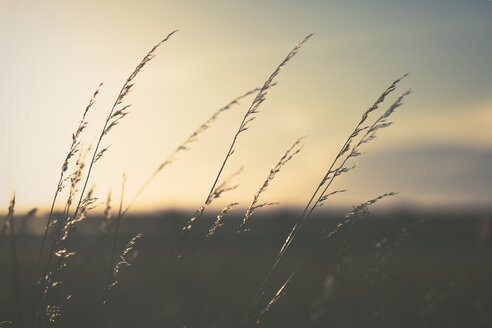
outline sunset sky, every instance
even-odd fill
[[[244,166],[244,171],[237,180],[241,187],[227,195],[217,206],[236,200],[246,206],[284,150],[297,138],[306,135],[304,151],[283,169],[264,195],[264,201],[277,201],[290,206],[304,205],[334,156],[365,110],[392,81],[406,72],[410,73],[383,109],[400,93],[412,87],[413,92],[394,116],[395,125],[382,131],[374,142],[364,147],[365,155],[357,159],[358,169],[337,180],[336,189],[348,189],[347,193],[332,200],[332,206],[356,204],[388,191],[400,191],[400,195],[385,204],[431,207],[489,205],[492,200],[492,3],[488,0],[388,0],[354,1],[332,0],[218,1],[0,0],[0,203],[5,211],[11,194],[15,190],[19,209],[48,208],[55,190],[61,165],[71,143],[71,136],[94,90],[101,81],[105,83],[89,118],[90,127],[84,135],[85,144],[93,142],[123,82],[153,45],[174,29],[180,30],[157,51],[157,55],[142,71],[127,102],[133,104],[130,113],[103,142],[111,147],[94,169],[90,184],[96,183],[96,194],[103,201],[111,188],[114,198],[119,198],[122,172],[128,176],[125,198],[131,198],[154,169],[197,127],[216,110],[241,94],[262,84],[293,47],[309,33],[316,33],[280,74],[250,129],[239,137],[236,152],[226,168],[225,176]],[[249,97],[226,113],[177,161],[161,173],[141,196],[134,210],[152,210],[174,207],[195,209],[204,201],[239,123],[253,98]]]

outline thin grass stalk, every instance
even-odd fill
[[[348,160],[353,157],[352,153],[349,153],[335,171],[323,190],[316,201],[305,215],[301,216],[301,219],[295,224],[286,240],[283,245],[275,261],[272,271],[273,272],[284,255],[287,249],[291,244],[293,240],[302,226],[308,219],[314,210],[321,201],[326,194],[327,190],[338,175],[338,174]],[[378,118],[367,130],[367,131],[357,144],[351,150],[356,151],[358,147],[365,143],[367,139],[372,133],[374,128],[380,124],[383,119],[385,119],[386,112]],[[389,110],[395,107],[395,108],[401,105],[403,98],[408,95],[411,91],[407,91],[400,96],[394,104],[390,106]]]
[[[270,311],[271,307],[281,299],[285,294],[285,290],[288,285],[294,277],[303,264],[303,262],[301,262],[294,270],[282,285],[277,291],[275,294],[261,311],[260,311],[254,316],[253,316],[251,320],[246,322],[247,326],[249,322],[253,322],[256,326],[260,323],[260,319],[266,312]]]
[[[112,210],[111,204],[112,198],[112,191],[110,190],[107,195],[106,200],[106,205],[103,214],[104,221],[102,223],[100,227],[100,230],[105,234],[109,231],[110,225],[113,221],[112,220],[111,210]]]
[[[103,138],[109,131],[119,121],[111,120],[114,119],[113,114],[117,106],[121,104],[126,95],[131,91],[132,83],[131,83],[148,61],[150,61],[154,57],[154,53],[157,48],[162,44],[168,40],[177,30],[170,33],[162,40],[152,48],[149,52],[135,69],[126,81],[121,89],[117,98],[113,105],[105,122],[103,128],[99,137],[91,160],[88,169],[87,175],[81,192],[81,196],[74,212],[74,217],[76,218],[79,211],[85,190],[87,186],[96,157],[100,155],[99,150],[100,144]],[[122,112],[122,118],[125,114],[126,116],[125,112]]]
[[[26,234],[28,231],[29,221],[34,217],[35,217],[38,210],[37,208],[33,208],[25,214],[22,219],[19,229],[20,233]]]
[[[386,97],[396,89],[398,83],[403,79],[409,75],[404,73],[404,75],[392,82],[392,83],[380,96],[373,105],[364,112],[360,120],[354,129],[340,149],[335,158],[326,172],[324,176],[321,180],[304,209],[302,215],[304,215],[309,208],[312,202],[325,182],[326,182],[333,168],[336,163],[346,151],[347,147],[349,146],[353,139],[358,133],[362,125],[368,118],[371,113],[379,108],[379,105],[383,103]]]
[[[94,104],[97,96],[103,84],[101,82],[93,94],[85,110],[77,128],[76,132],[72,134],[72,142],[68,153],[66,157],[62,166],[59,179],[55,193],[52,201],[48,218],[44,232],[38,258],[38,266],[40,265],[48,233],[49,228],[52,222],[54,208],[59,194],[62,190],[64,181],[66,180],[64,176],[69,164],[71,158],[79,149],[80,144],[79,137],[81,133],[86,127],[89,123],[85,120],[88,112]]]
[[[350,223],[349,229],[339,248],[337,252],[337,258],[338,262],[339,274],[338,285],[336,289],[335,303],[334,307],[335,309],[335,313],[333,319],[333,325],[334,327],[338,326],[338,323],[340,319],[340,315],[342,296],[342,291],[345,279],[346,266],[344,262],[345,254],[348,249],[348,240],[354,226],[355,220],[352,220]]]
[[[43,274],[39,285],[41,294],[40,297],[40,308],[38,314],[41,313],[51,288],[52,281],[54,274],[50,270],[50,265],[53,257],[57,256],[56,248],[67,239],[66,238],[65,234],[69,232],[64,230],[69,228],[75,219],[69,217],[70,208],[74,198],[78,190],[78,185],[82,178],[83,170],[85,166],[85,157],[88,152],[90,152],[91,146],[90,146],[85,150],[77,148],[79,154],[75,164],[74,170],[69,177],[70,181],[70,188],[62,217],[57,220],[55,227],[55,235],[49,252],[45,270]],[[60,260],[56,269],[57,279],[60,279],[60,273],[58,269],[61,268],[61,260],[64,256],[59,256]],[[35,325],[37,325],[39,320],[39,315],[36,315],[35,319]],[[63,246],[60,250],[64,250]],[[81,145],[80,148],[84,148]]]
[[[167,261],[164,266],[163,273],[159,281],[159,287],[164,284],[167,277],[174,265],[178,260],[183,258],[183,252],[187,250],[187,247],[191,239],[191,235],[189,232],[196,219],[201,215],[202,215],[206,208],[211,205],[213,201],[221,197],[225,193],[235,189],[239,186],[237,184],[231,186],[232,179],[243,171],[242,166],[240,169],[224,179],[224,181],[215,188],[210,198],[207,203],[202,204],[202,206],[195,212],[195,216],[188,220],[188,223],[182,228],[182,232],[187,233],[187,237],[181,234],[182,238],[176,244],[169,256]],[[160,288],[156,288],[156,292],[157,290]],[[178,265],[182,262],[180,261]]]
[[[115,259],[117,246],[118,238],[120,223],[122,215],[122,211],[124,199],[124,193],[126,181],[126,176],[127,175],[123,174],[123,178],[121,192],[118,216],[116,219],[116,226],[114,235],[113,240],[112,251],[111,255],[109,268],[107,282],[107,286],[105,294],[105,300],[103,303],[103,313],[101,327],[103,328],[105,327],[108,309],[108,305],[109,301],[111,280],[112,280],[113,267]]]
[[[225,262],[222,270],[218,278],[215,283],[213,288],[197,322],[196,327],[198,328],[202,327],[205,320],[208,314],[209,309],[213,302],[223,281],[232,261],[237,250],[239,240],[238,238],[234,238],[232,247]]]
[[[222,209],[220,213],[217,215],[215,220],[211,227],[209,228],[208,232],[205,236],[204,238],[206,239],[210,237],[217,232],[217,231],[223,224],[222,222],[224,217],[231,209],[240,204],[237,202],[232,202]]]
[[[368,140],[369,136],[373,133],[373,129],[379,125],[385,118],[386,113],[378,118],[367,130],[367,131],[357,144],[352,148],[352,152],[348,154],[332,175],[331,179],[329,179],[328,183],[325,183],[325,187],[314,204],[311,207],[307,215],[303,216],[299,223],[295,225],[293,229],[287,238],[285,244],[283,245],[279,254],[279,257],[282,257],[286,250],[291,244],[293,239],[301,227],[324,197],[328,189],[338,175],[338,174],[348,160],[353,157],[358,155],[354,155],[357,151],[358,147],[359,147]],[[403,99],[406,96],[411,92],[407,91],[400,96],[394,104],[389,107],[391,108],[400,106]]]
[[[227,162],[230,157],[234,152],[234,147],[238,136],[248,128],[248,124],[255,119],[259,106],[264,102],[268,89],[273,86],[274,81],[275,77],[279,74],[281,70],[288,62],[291,58],[295,56],[300,49],[309,39],[314,34],[309,34],[300,42],[296,45],[281,63],[270,76],[266,81],[255,98],[250,107],[244,116],[242,121],[234,137],[213,184],[207,197],[207,200],[209,200],[225,166]]]
[[[278,203],[265,202],[267,203],[259,203],[260,196],[266,191],[269,185],[280,171],[282,167],[286,165],[289,161],[301,151],[303,147],[300,143],[304,137],[296,140],[285,152],[276,165],[271,168],[267,177],[257,192],[254,194],[252,202],[247,209],[244,216],[237,229],[233,241],[233,246],[218,277],[214,288],[211,293],[207,302],[201,314],[197,324],[197,328],[202,326],[208,313],[209,309],[215,298],[219,288],[224,279],[236,252],[240,236],[243,234],[245,226],[257,209],[269,206],[275,205]]]
[[[350,150],[350,145],[354,138],[358,135],[361,130],[361,126],[367,119],[369,114],[378,108],[379,106],[384,100],[396,87],[397,84],[408,75],[406,74],[393,82],[383,93],[373,105],[369,109],[365,111],[360,122],[357,125],[352,133],[342,147],[321,181],[304,210],[301,216],[302,218],[300,225],[304,223],[306,219],[306,213],[322,186],[325,185],[325,187],[307,215],[308,217],[311,213],[321,201],[332,183],[349,158],[351,158],[350,154],[346,156],[343,162],[337,168],[334,172],[332,170],[339,159]],[[291,232],[287,238],[289,241],[289,245],[295,234],[295,232]],[[371,127],[373,127],[378,124],[381,119],[381,117],[375,121]],[[361,145],[364,138],[363,136],[360,141],[355,148]],[[366,129],[366,136],[370,133],[370,129]],[[284,246],[280,251],[284,251]],[[294,226],[296,230],[297,231],[297,226]],[[331,179],[329,177],[331,173]]]
[[[394,192],[390,192],[378,196],[359,205],[353,207],[353,210],[345,214],[343,221],[336,226],[333,230],[326,235],[326,238],[330,238],[337,232],[346,224],[350,224],[349,229],[342,242],[340,249],[337,253],[338,264],[339,268],[339,281],[335,303],[335,316],[333,319],[333,323],[335,327],[338,323],[340,310],[342,293],[341,292],[344,281],[346,268],[343,262],[343,257],[342,252],[346,252],[348,245],[348,240],[355,224],[355,220],[358,215],[369,215],[369,207],[377,202],[381,199],[397,195],[398,193]]]
[[[307,215],[303,220],[300,225],[301,225],[307,220],[310,215],[321,201],[326,194],[327,190],[338,175],[338,172],[343,168],[345,164],[350,158],[360,155],[358,149],[362,144],[366,143],[371,140],[375,137],[374,133],[375,133],[379,126],[385,127],[390,125],[384,125],[387,123],[384,123],[386,119],[397,107],[401,106],[403,98],[410,94],[412,90],[408,90],[399,96],[397,100],[392,104],[386,112],[382,115],[369,127],[364,135],[356,145],[352,149],[351,153],[348,154],[333,174],[332,178],[329,181],[315,203],[311,208]],[[295,232],[287,243],[285,247],[283,247],[283,252],[285,252],[285,248],[289,246],[295,236]]]
[[[357,206],[354,206],[352,211],[345,213],[343,223],[338,224],[335,229],[328,234],[326,238],[330,238],[333,234],[340,230],[344,223],[351,223],[350,229],[348,233],[345,237],[342,244],[342,249],[346,248],[349,236],[352,230],[355,220],[354,220],[357,215],[362,214],[367,215],[369,207],[382,199],[393,196],[399,194],[394,192],[390,192],[378,196],[363,203]],[[259,318],[264,312],[268,311],[270,306],[271,306],[273,299],[275,303],[279,293],[278,291],[262,311],[257,312],[256,318],[254,314],[251,318],[254,318],[255,323],[258,324],[259,322]],[[344,274],[343,267],[341,267],[340,275],[341,279],[340,280],[338,298],[337,303],[339,304],[341,295],[340,292],[341,286],[343,283],[343,276]],[[247,318],[249,317],[244,317],[240,327],[247,324],[254,320]],[[291,275],[280,289],[279,291],[282,291],[287,283],[291,280],[292,274]],[[343,258],[338,253],[338,259],[341,261]],[[337,309],[335,313],[338,315],[338,304],[337,305]],[[294,272],[298,271],[300,265]],[[337,319],[335,317],[334,322],[336,323]],[[340,267],[342,264],[340,261]]]
[[[309,200],[302,213],[299,220],[295,223],[274,262],[274,263],[261,283],[259,288],[252,301],[245,312],[244,319],[248,316],[253,307],[258,303],[263,294],[262,293],[271,276],[277,267],[286,250],[290,245],[297,232],[308,218],[316,207],[326,194],[326,192],[331,184],[334,180],[347,160],[350,156],[347,157],[335,172],[332,171],[339,159],[350,150],[350,145],[354,138],[363,130],[368,130],[365,136],[368,135],[370,128],[360,128],[367,120],[370,114],[379,108],[379,105],[384,102],[385,98],[396,89],[397,84],[409,74],[406,74],[392,82],[392,84],[385,90],[371,107],[364,112],[361,119],[340,149],[337,155]],[[323,185],[325,185],[325,187],[314,204],[313,201],[318,194]],[[371,127],[375,126],[382,120],[382,114]],[[398,98],[397,103],[403,99],[408,93],[408,92]],[[331,173],[332,174],[331,179],[328,179]],[[357,145],[360,146],[361,142]]]
[[[205,204],[209,203],[212,197],[217,184],[226,165],[229,159],[235,151],[235,144],[240,134],[248,129],[251,122],[255,119],[261,104],[265,101],[268,90],[275,85],[275,79],[282,69],[299,51],[302,46],[311,38],[313,34],[309,34],[291,50],[285,58],[268,78],[265,82],[245,114],[234,136],[230,146],[221,165],[204,203]],[[204,212],[203,210],[189,221],[184,231],[187,236],[185,241],[180,249],[172,255],[171,261],[166,267],[172,267],[177,260],[179,253],[185,252],[191,238],[191,231],[194,223],[200,220]],[[180,259],[184,258],[181,253]]]
[[[240,134],[248,129],[251,122],[255,119],[261,104],[265,101],[268,90],[275,85],[275,79],[282,69],[299,51],[302,46],[314,35],[312,33],[308,35],[292,49],[265,82],[243,117],[238,129],[233,138],[230,146],[221,165],[210,190],[205,200],[204,204],[208,204],[213,196],[216,186],[229,159],[235,151],[236,142]],[[191,239],[191,232],[195,222],[199,221],[204,213],[204,209],[198,212],[193,218],[189,220],[185,227],[184,231],[185,235],[181,246],[177,245],[171,253],[169,258],[166,263],[164,273],[161,279],[161,285],[166,278],[177,261],[181,262],[183,258],[183,252],[185,252]]]
[[[1,231],[0,232],[0,245],[2,244],[4,237],[5,236],[9,226],[8,220],[8,216],[4,218],[4,220]]]
[[[96,161],[99,160],[107,149],[98,150],[104,136],[108,134],[111,129],[118,124],[121,119],[128,114],[127,110],[130,105],[123,106],[116,110],[117,106],[121,105],[126,97],[131,91],[134,84],[132,82],[146,64],[154,58],[154,53],[158,47],[168,40],[178,30],[175,30],[168,34],[164,39],[159,42],[151,49],[137,66],[124,83],[106,119],[98,139],[90,162],[88,168],[85,180],[81,191],[80,196],[72,217],[73,223],[78,222],[79,215],[84,211],[84,207],[87,197],[84,197],[87,186],[91,175],[92,169]],[[64,238],[62,244],[62,249],[66,249],[68,238]],[[59,257],[57,268],[61,269],[62,257]],[[50,256],[47,266],[49,267],[52,257]],[[39,320],[37,320],[36,327],[39,325]],[[46,283],[50,284],[51,280]]]
[[[8,217],[10,233],[10,255],[12,263],[12,269],[14,286],[15,304],[16,312],[16,317],[15,324],[20,327],[21,323],[21,300],[19,278],[19,273],[17,251],[16,239],[15,228],[14,211],[16,198],[14,193],[11,199],[10,204],[8,210]]]
[[[129,262],[129,258],[127,258],[128,254],[133,251],[137,240],[143,237],[143,233],[139,233],[131,238],[122,252],[119,257],[120,259],[113,268],[112,273],[112,278],[109,285],[107,287],[109,291],[110,291],[119,284],[118,277],[120,270],[123,266],[131,266],[131,263]],[[104,300],[104,304],[109,302],[109,298]]]
[[[67,156],[68,159],[77,153],[79,154],[74,166],[73,172],[65,179],[69,180],[70,184],[67,200],[64,209],[62,217],[56,221],[55,230],[52,244],[48,254],[45,270],[42,275],[42,279],[40,285],[41,290],[51,283],[52,276],[50,274],[49,276],[51,263],[53,258],[56,254],[55,249],[63,240],[64,229],[69,225],[70,227],[70,222],[75,220],[75,218],[70,218],[70,209],[74,199],[78,191],[78,185],[82,179],[83,171],[85,167],[85,159],[92,147],[90,144],[85,150],[78,140],[78,137],[81,131],[86,127],[88,123],[84,122],[73,136],[72,139],[76,141],[76,146],[71,154]],[[63,170],[67,171],[69,162],[67,159],[64,163],[62,171]],[[48,281],[46,277],[49,277]],[[59,267],[60,262],[58,264]]]
[[[106,119],[98,139],[90,162],[88,168],[86,176],[75,211],[74,210],[73,218],[77,219],[88,183],[89,182],[93,166],[107,148],[99,151],[99,148],[103,138],[119,121],[122,118],[128,113],[123,110],[128,109],[128,105],[115,112],[116,107],[121,104],[126,96],[130,93],[133,83],[132,83],[134,79],[145,65],[154,57],[154,53],[158,47],[169,39],[177,30],[170,33],[162,40],[153,47],[137,66],[125,82],[118,95]]]
[[[340,223],[331,231],[326,235],[327,239],[332,237],[336,233],[347,223],[352,223],[354,219],[353,218],[359,214],[368,212],[368,208],[373,204],[384,198],[390,197],[394,196],[398,194],[397,192],[388,192],[390,193],[385,193],[363,203],[353,208],[353,210],[344,215],[344,220]]]
[[[133,198],[129,203],[125,209],[123,213],[124,214],[132,207],[137,199],[141,194],[159,173],[167,166],[171,164],[175,161],[178,154],[182,151],[189,150],[189,145],[194,142],[198,140],[198,136],[206,130],[210,128],[210,125],[218,119],[221,113],[226,111],[230,109],[233,105],[238,104],[240,100],[260,90],[260,88],[256,88],[241,95],[230,102],[225,106],[216,111],[216,112],[203,123],[191,134],[187,137],[185,141],[178,146],[155,170],[147,179],[142,185],[137,192]]]
[[[206,130],[210,128],[211,124],[215,122],[220,116],[224,112],[228,110],[235,105],[239,104],[239,101],[252,94],[260,90],[260,88],[255,88],[234,99],[227,104],[219,109],[188,136],[188,138],[182,143],[171,153],[168,156],[157,168],[141,186],[135,195],[122,212],[122,217],[131,209],[141,194],[161,171],[176,160],[177,155],[182,151],[189,150],[189,145],[193,142],[197,141],[199,136]],[[78,268],[75,269],[76,272],[80,272],[80,269],[84,267],[86,262],[88,261],[97,250],[99,246],[114,227],[114,220],[108,224],[107,229],[98,240],[82,261]]]

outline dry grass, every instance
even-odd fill
[[[228,161],[234,153],[237,140],[240,135],[248,129],[250,124],[258,115],[260,106],[265,100],[269,89],[275,85],[275,79],[287,64],[299,51],[304,44],[311,38],[312,34],[307,36],[292,49],[281,63],[276,68],[270,76],[266,80],[244,115],[242,120],[237,130],[232,139],[231,144],[226,154],[204,203],[197,211],[194,215],[183,228],[183,235],[180,242],[176,247],[167,261],[164,272],[163,279],[164,281],[174,266],[182,260],[192,235],[192,229],[195,223],[199,221],[208,206],[216,199],[220,197],[223,193],[237,188],[237,186],[229,186],[230,179],[239,173],[239,171],[223,181],[218,187],[217,184]]]
[[[61,285],[61,272],[68,264],[68,258],[76,253],[67,250],[67,243],[76,223],[81,222],[97,200],[92,196],[93,188],[85,195],[86,189],[90,180],[92,170],[96,162],[101,159],[110,146],[100,149],[101,143],[106,135],[126,116],[131,105],[125,105],[124,101],[134,85],[133,81],[141,71],[155,56],[155,51],[177,31],[173,31],[158,43],[148,52],[126,80],[119,92],[113,105],[110,110],[102,128],[86,172],[82,187],[79,192],[78,188],[85,168],[85,155],[92,149],[89,147],[85,153],[80,150],[80,155],[75,165],[75,169],[70,178],[71,182],[70,190],[63,219],[57,224],[60,232],[54,236],[53,246],[50,251],[45,271],[41,278],[40,284],[42,292],[40,306],[35,319],[35,327],[43,326],[47,322],[55,322],[60,313],[61,304],[58,297],[50,297],[53,289]],[[94,102],[94,99],[98,92],[97,90],[84,113],[81,124],[72,138],[76,146],[79,147],[77,137],[87,125],[84,117]],[[68,162],[78,149],[77,147],[74,153],[71,149],[62,169],[62,175],[68,166]],[[75,210],[71,213],[70,208],[76,194],[80,194]],[[50,267],[53,257],[57,257],[58,261],[52,271]],[[50,304],[50,298],[54,298],[54,304]]]
[[[69,178],[68,176],[66,179],[65,175],[69,165],[70,159],[77,154],[80,150],[81,145],[79,137],[80,139],[81,134],[88,124],[86,117],[89,111],[93,106],[99,93],[103,83],[101,83],[96,90],[90,100],[89,103],[83,113],[82,117],[76,130],[72,135],[72,142],[70,148],[66,157],[62,165],[60,175],[50,209],[41,245],[38,258],[38,266],[41,261],[44,249],[50,226],[52,223],[54,207],[55,207],[58,195],[64,188],[64,184]]]
[[[271,267],[260,286],[256,294],[245,313],[243,320],[249,317],[251,312],[257,306],[265,292],[265,287],[273,273],[275,271],[290,245],[291,245],[297,234],[316,208],[322,206],[325,201],[331,196],[337,193],[344,192],[346,190],[336,190],[332,192],[328,192],[330,187],[337,177],[349,171],[356,166],[346,166],[348,161],[353,158],[361,155],[360,149],[362,145],[374,140],[376,136],[376,132],[391,125],[388,119],[402,103],[403,98],[410,94],[410,90],[400,95],[392,105],[371,124],[366,123],[372,113],[376,111],[388,95],[395,90],[397,85],[406,75],[396,80],[381,94],[373,105],[363,112],[361,119],[352,132],[348,137],[318,185],[299,218],[290,231],[279,251]],[[365,208],[376,201],[370,200]]]
[[[236,231],[233,241],[233,247],[226,260],[221,272],[218,276],[216,285],[211,294],[208,301],[205,306],[198,322],[197,327],[201,327],[207,315],[208,310],[214,299],[220,285],[223,281],[231,263],[231,262],[236,254],[239,238],[242,233],[247,232],[246,225],[257,209],[269,206],[275,205],[278,203],[267,202],[259,203],[260,197],[267,189],[269,185],[284,166],[291,160],[301,151],[303,147],[300,143],[303,138],[299,138],[288,148],[278,162],[271,168],[267,177],[256,193],[254,194],[252,202],[248,207]],[[211,229],[215,229],[215,222]]]
[[[136,240],[143,235],[139,234],[135,237],[131,239],[123,253],[120,257],[120,262],[113,268],[115,257],[117,250],[119,230],[122,214],[124,199],[125,188],[126,180],[127,179],[126,174],[123,174],[122,179],[122,184],[120,202],[119,206],[118,215],[115,221],[116,226],[113,239],[113,243],[107,281],[107,286],[105,298],[103,302],[103,317],[101,326],[105,328],[105,324],[107,315],[107,304],[109,300],[110,292],[112,287],[116,286],[117,282],[117,275],[119,271],[120,266],[124,264],[128,264],[124,257],[128,252],[132,250]],[[108,201],[108,207],[109,205],[109,199]]]
[[[21,305],[19,277],[19,270],[17,252],[17,248],[15,232],[14,207],[15,209],[15,193],[12,197],[8,210],[8,219],[10,231],[10,256],[12,261],[12,265],[13,279],[15,299],[16,309],[16,313],[15,317],[17,322],[21,322]]]
[[[0,243],[9,229],[10,231],[12,265],[17,314],[15,320],[17,324],[36,328],[57,326],[58,319],[63,313],[63,305],[73,297],[66,289],[59,288],[64,285],[63,277],[72,257],[76,255],[76,250],[70,249],[69,242],[76,226],[82,221],[95,206],[97,198],[93,187],[89,188],[92,172],[108,150],[110,145],[104,146],[105,138],[120,122],[127,115],[131,105],[126,103],[126,98],[134,86],[134,79],[154,57],[157,49],[174,35],[174,30],[151,49],[136,67],[124,83],[111,107],[94,146],[83,147],[81,136],[88,124],[87,115],[92,108],[100,91],[102,82],[93,94],[72,137],[72,143],[62,165],[60,175],[51,205],[39,252],[38,261],[40,276],[38,283],[39,292],[32,313],[24,313],[23,323],[19,288],[14,217],[15,195],[11,201],[8,215],[0,232]],[[178,270],[192,236],[192,230],[213,202],[239,186],[232,182],[242,169],[223,179],[223,172],[236,148],[238,139],[259,115],[260,109],[279,74],[310,38],[311,33],[294,47],[266,80],[261,88],[256,88],[236,98],[218,110],[196,129],[161,162],[126,205],[124,194],[126,177],[124,177],[117,216],[112,218],[111,192],[107,197],[100,240],[107,238],[114,227],[107,277],[107,281],[100,322],[100,327],[105,327],[108,321],[108,307],[113,289],[119,282],[118,278],[121,267],[130,265],[128,257],[143,234],[139,233],[129,241],[122,251],[118,250],[120,220],[132,207],[140,195],[163,169],[177,160],[180,153],[190,149],[191,145],[225,112],[229,110],[241,100],[253,94],[257,93],[240,122],[203,204],[179,231],[180,237],[165,264],[160,283],[156,283],[155,294],[149,301],[149,307],[161,291],[162,283],[173,269]],[[293,282],[295,274],[300,268],[300,264],[281,284],[275,293],[262,302],[273,273],[300,231],[315,209],[320,207],[336,194],[347,190],[329,190],[337,177],[356,167],[349,164],[353,158],[360,156],[363,145],[374,140],[378,131],[391,125],[390,119],[410,91],[405,92],[381,114],[373,119],[376,112],[388,95],[392,93],[405,75],[392,83],[381,95],[372,106],[363,112],[362,117],[331,163],[300,216],[281,246],[271,267],[245,311],[242,319],[237,325],[247,326],[258,324],[262,318],[284,294],[289,284]],[[237,256],[236,249],[240,236],[255,226],[250,221],[256,210],[278,203],[267,201],[261,201],[261,197],[283,167],[299,153],[303,147],[300,138],[293,143],[269,171],[266,178],[255,194],[235,232],[232,243],[232,249],[223,265],[208,299],[197,321],[196,328],[204,325],[211,305],[227,273],[232,260]],[[354,208],[327,237],[331,237],[345,224],[351,222],[353,216],[367,209],[372,204],[396,193],[387,193],[370,200]],[[224,218],[238,203],[230,202],[217,216],[206,235],[199,237],[208,240],[222,227]],[[68,183],[68,195],[61,215],[55,217],[54,212],[60,193]],[[52,238],[48,254],[44,254],[48,237]],[[70,166],[74,171],[67,175]],[[119,252],[119,261],[115,264]],[[153,310],[149,309],[150,318]]]
[[[255,88],[234,99],[224,106],[219,109],[215,112],[186,138],[186,140],[179,145],[168,155],[164,161],[160,163],[156,169],[141,186],[121,214],[122,218],[131,209],[139,197],[163,169],[174,163],[178,159],[177,155],[181,152],[190,150],[193,143],[199,140],[198,137],[212,126],[212,124],[218,120],[221,114],[231,109],[234,105],[238,105],[241,100],[251,95],[260,90],[259,88]],[[81,265],[76,269],[79,273],[90,258],[99,248],[115,224],[115,220],[110,220],[110,209],[111,193],[109,193],[107,199],[104,215],[106,219],[102,227],[103,233],[96,244],[95,243],[88,255],[84,258]]]

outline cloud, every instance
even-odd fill
[[[437,201],[447,203],[478,203],[491,202],[492,196],[492,148],[487,149],[453,145],[435,144],[424,146],[410,147],[377,152],[373,152],[360,160],[360,166],[357,173],[352,175],[349,179],[349,185],[359,184],[362,179],[366,184],[377,183],[378,188],[401,191],[404,198],[428,202]]]

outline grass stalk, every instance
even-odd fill
[[[120,109],[115,112],[116,107],[121,104],[125,98],[130,92],[134,84],[132,83],[134,79],[145,65],[155,56],[154,53],[158,47],[169,39],[178,30],[174,30],[152,48],[137,66],[125,82],[119,93],[117,98],[113,105],[105,122],[98,139],[96,145],[92,158],[89,164],[87,174],[77,206],[72,217],[76,218],[80,209],[84,193],[88,183],[94,163],[98,160],[105,150],[99,151],[100,144],[104,136],[108,134],[113,127],[120,122],[118,121],[128,113],[124,110],[128,109],[128,105]]]
[[[245,323],[246,327],[249,323],[253,323],[257,326],[260,322],[261,317],[267,312],[270,311],[271,307],[276,303],[284,296],[286,292],[285,291],[286,288],[299,270],[302,266],[302,261],[294,270],[285,281],[269,301],[264,308],[255,315],[248,321]]]
[[[169,154],[165,161],[159,164],[159,165],[156,169],[147,179],[141,186],[133,198],[129,203],[125,209],[123,213],[124,214],[132,207],[137,199],[141,194],[161,171],[167,166],[173,163],[177,159],[177,155],[182,151],[189,150],[189,145],[194,142],[198,140],[198,136],[206,130],[209,129],[210,125],[217,120],[222,113],[230,109],[233,105],[238,104],[240,100],[260,90],[259,88],[255,88],[241,95],[230,102],[225,106],[216,111],[216,112],[203,123],[191,134],[187,137],[185,141],[178,146],[171,154]]]
[[[289,161],[301,151],[303,147],[300,143],[303,138],[299,138],[287,149],[276,165],[271,168],[267,177],[257,192],[254,194],[252,202],[247,209],[244,216],[237,229],[233,241],[233,246],[220,273],[217,278],[216,283],[201,314],[197,324],[197,328],[202,326],[208,313],[209,309],[215,298],[221,284],[224,280],[231,263],[237,250],[239,239],[243,232],[246,225],[257,209],[269,206],[276,205],[277,203],[266,202],[264,203],[259,203],[260,196],[265,192],[272,181],[280,171],[282,167],[286,165]]]
[[[304,209],[299,219],[294,225],[283,244],[273,263],[262,282],[251,302],[244,314],[243,321],[249,316],[249,312],[257,305],[264,293],[264,289],[266,285],[282,259],[287,249],[290,245],[298,232],[314,210],[324,200],[326,200],[328,189],[337,176],[346,171],[344,166],[347,160],[361,154],[356,151],[362,144],[371,141],[375,136],[374,134],[379,128],[388,126],[386,120],[401,103],[404,97],[408,95],[410,91],[406,92],[399,97],[395,103],[389,107],[387,111],[383,114],[371,125],[364,125],[371,113],[378,109],[388,95],[395,90],[397,85],[408,74],[406,74],[396,80],[383,92],[372,106],[364,112],[361,119],[356,126],[352,133],[348,137],[318,185]],[[362,131],[366,131],[364,135],[354,147],[350,147],[353,141]],[[335,171],[333,169],[341,158],[345,158]]]
[[[256,117],[259,112],[260,105],[265,101],[268,90],[275,85],[275,78],[287,64],[299,51],[304,44],[311,38],[313,34],[309,34],[293,48],[268,78],[263,85],[243,117],[241,122],[234,136],[227,152],[221,164],[204,204],[208,204],[214,196],[217,184],[228,161],[235,151],[235,146],[238,139],[239,135],[248,129],[250,124]],[[169,268],[173,267],[178,259],[183,260],[183,252],[185,252],[191,236],[192,229],[195,223],[200,220],[204,212],[204,209],[200,209],[194,217],[189,220],[184,229],[185,236],[183,236],[184,241],[182,246],[177,248],[177,251],[172,253],[170,262],[166,265]],[[166,272],[167,272],[171,269],[167,269]]]
[[[103,138],[109,133],[111,129],[119,123],[121,119],[128,114],[128,109],[130,105],[122,105],[127,95],[132,91],[133,81],[137,76],[145,65],[154,58],[154,54],[158,47],[167,41],[177,30],[170,33],[150,50],[136,67],[127,79],[120,90],[118,95],[108,114],[98,139],[90,161],[77,204],[71,219],[70,226],[65,225],[68,230],[65,232],[66,236],[61,241],[62,246],[61,250],[66,252],[66,247],[71,229],[72,225],[80,220],[79,217],[86,208],[85,204],[91,200],[88,196],[84,197],[94,164],[102,157],[107,148],[99,150]],[[62,261],[67,258],[59,255],[56,271],[60,271],[62,267]],[[49,268],[53,253],[54,252],[50,252],[50,256],[48,260],[47,266]],[[50,286],[52,277],[45,283]],[[39,320],[37,320],[36,327],[38,327]],[[41,308],[44,306],[41,303]],[[55,237],[55,243],[57,242]]]
[[[12,196],[8,210],[8,216],[10,235],[10,255],[12,263],[12,269],[14,286],[15,311],[15,322],[17,326],[21,326],[21,317],[22,319],[21,310],[21,299],[19,279],[19,272],[17,251],[16,238],[15,227],[14,212],[16,197],[15,199],[15,192],[13,196]]]
[[[170,153],[164,161],[160,163],[156,169],[141,186],[135,195],[122,212],[121,216],[123,217],[133,206],[139,197],[155,178],[163,169],[176,161],[179,153],[183,151],[190,150],[190,145],[198,140],[198,137],[204,132],[211,127],[214,122],[218,120],[222,113],[231,109],[235,105],[239,104],[241,100],[260,90],[259,88],[255,88],[237,97],[224,106],[219,109],[196,129],[176,148]],[[101,236],[75,270],[78,274],[97,250],[106,237],[114,227],[114,221],[111,221]]]
[[[107,286],[105,294],[105,300],[103,303],[103,313],[101,327],[105,327],[108,309],[109,298],[110,294],[112,275],[113,271],[113,267],[115,259],[117,246],[120,223],[122,215],[122,211],[124,199],[124,194],[126,179],[126,175],[123,173],[123,177],[118,215],[116,221],[115,233],[114,233],[112,249],[108,274],[107,281]]]
[[[87,114],[94,104],[97,96],[103,84],[104,83],[100,83],[98,87],[93,94],[83,114],[75,133],[72,134],[72,142],[68,153],[63,163],[60,174],[59,180],[57,186],[51,205],[46,225],[45,227],[41,245],[38,257],[38,266],[40,265],[45,245],[47,239],[48,233],[49,228],[52,223],[53,215],[54,208],[59,194],[62,190],[64,186],[64,182],[66,181],[65,174],[68,168],[69,163],[71,158],[79,151],[80,143],[79,137],[83,130],[87,127],[88,123],[86,120],[86,116]]]

